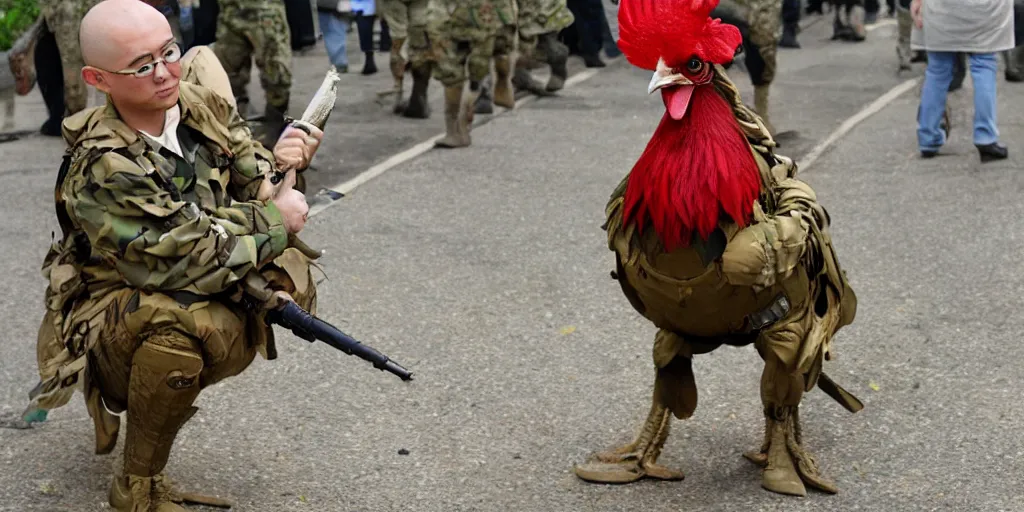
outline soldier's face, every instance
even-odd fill
[[[178,85],[181,74],[180,49],[176,44],[166,20],[161,27],[152,27],[148,30],[134,26],[129,37],[118,37],[121,51],[116,66],[102,72],[103,78],[96,86],[108,94],[113,98],[119,109],[129,108],[141,110],[166,110],[178,102]]]

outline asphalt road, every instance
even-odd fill
[[[536,100],[476,128],[472,149],[429,152],[365,184],[312,219],[303,239],[323,250],[327,279],[320,284],[320,315],[417,371],[409,385],[324,346],[281,335],[278,361],[257,361],[246,373],[203,392],[196,417],[182,430],[167,471],[188,487],[233,498],[242,511],[880,510],[1024,510],[1024,467],[1021,344],[1024,237],[1020,143],[1024,138],[1024,86],[1000,82],[999,126],[1012,158],[981,166],[969,136],[971,87],[954,95],[953,137],[940,159],[919,160],[915,142],[916,88],[891,102],[830,146],[804,176],[832,215],[834,242],[860,300],[857,321],[841,332],[828,373],[867,403],[864,411],[852,416],[816,390],[804,399],[804,441],[842,490],[837,496],[780,497],[761,490],[758,470],[740,456],[760,443],[763,425],[758,390],[761,362],[752,349],[722,349],[694,364],[702,400],[693,419],[675,422],[661,461],[688,473],[685,481],[603,486],[581,483],[570,471],[591,452],[629,441],[646,414],[653,380],[650,357],[654,329],[634,312],[608,275],[613,261],[600,226],[607,196],[637,158],[664,111],[659,98],[645,94],[650,75],[620,62],[555,98]],[[44,284],[37,271],[54,228],[51,185],[61,149],[50,139],[34,137],[0,146],[1,272],[8,278],[0,302],[0,412],[18,412],[36,379],[34,345]],[[892,26],[881,25],[864,44],[829,42],[827,23],[817,23],[801,34],[802,50],[783,52],[772,110],[777,126],[800,131],[780,152],[799,159],[867,104],[922,71],[896,76]],[[35,430],[0,430],[0,511],[104,511],[111,458],[92,456],[92,425],[78,398]],[[376,144],[400,150],[440,130],[440,115],[425,123],[388,118],[361,88],[352,92],[337,130],[318,158],[317,186],[329,186],[355,175],[330,166],[385,159]],[[750,100],[749,80],[739,71],[733,77]]]

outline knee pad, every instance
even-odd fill
[[[155,475],[162,471],[167,461],[171,447],[179,429],[197,410],[192,405],[201,390],[200,377],[203,367],[203,357],[197,341],[182,333],[173,330],[152,334],[142,343],[133,356],[128,395],[128,428],[125,445],[125,471],[129,474],[146,477]]]

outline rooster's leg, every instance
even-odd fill
[[[802,374],[791,374],[783,364],[766,351],[766,364],[761,384],[761,391],[766,421],[765,439],[760,450],[745,454],[746,458],[764,467],[762,484],[765,489],[782,494],[806,496],[805,484],[829,493],[837,492],[836,486],[821,475],[813,455],[803,447],[799,422],[799,406],[804,390],[804,378]]]
[[[640,433],[632,443],[610,451],[595,453],[590,462],[574,466],[576,475],[586,481],[602,483],[630,483],[646,477],[665,480],[682,480],[684,476],[683,472],[658,465],[656,461],[669,434],[671,415],[669,410],[659,399],[656,391],[649,415]]]

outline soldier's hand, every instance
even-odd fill
[[[291,234],[298,233],[303,229],[307,219],[309,208],[307,203],[303,194],[291,188],[286,189],[282,189],[273,201],[282,215],[286,229]]]
[[[284,291],[276,291],[272,294],[270,302],[267,305],[268,308],[273,309],[280,308],[284,306],[287,302],[295,302],[294,298],[288,293]]]
[[[273,152],[279,169],[284,171],[291,170],[301,170],[307,168],[317,150],[323,135],[322,131],[311,125],[304,125],[310,130],[310,134],[293,126],[288,126],[284,131],[274,147]]]

